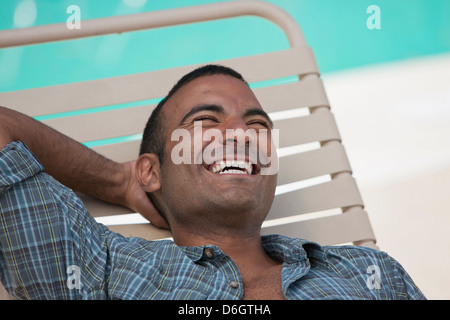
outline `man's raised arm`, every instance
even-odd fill
[[[157,226],[167,228],[167,223],[160,216],[150,202],[136,179],[134,172],[134,162],[118,163],[104,157],[72,139],[38,121],[18,112],[0,106],[0,150],[12,141],[22,141],[33,152],[44,167],[46,172],[65,185],[73,189],[112,203],[122,204],[140,213]]]

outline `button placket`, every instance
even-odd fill
[[[214,273],[217,281],[221,280],[222,290],[219,295],[216,296],[217,299],[240,299],[243,294],[243,288],[240,280],[239,271],[231,258],[226,255],[218,248],[214,246],[203,246],[202,259],[209,266],[210,266]]]

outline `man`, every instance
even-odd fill
[[[219,66],[204,66],[183,77],[154,111],[145,130],[139,159],[134,163],[118,164],[103,158],[68,138],[27,117],[6,109],[0,109],[0,147],[4,147],[0,155],[0,274],[2,282],[9,292],[19,298],[44,299],[267,299],[424,299],[423,295],[400,265],[385,253],[358,247],[322,247],[312,242],[275,235],[260,237],[261,225],[272,204],[276,185],[276,175],[261,175],[262,163],[249,161],[249,150],[253,137],[203,141],[201,148],[191,148],[191,160],[196,160],[211,144],[218,150],[232,144],[247,151],[235,154],[237,163],[231,163],[228,168],[217,158],[212,163],[196,162],[175,164],[171,155],[178,142],[170,138],[174,130],[185,130],[193,134],[200,124],[203,131],[215,129],[223,133],[229,128],[238,134],[251,130],[271,133],[272,123],[243,78],[233,70]],[[111,202],[120,203],[138,211],[159,227],[170,228],[174,241],[148,241],[136,238],[124,238],[95,222],[72,192],[44,173],[41,162],[49,174],[70,187]],[[268,154],[272,150],[256,139],[256,145]]]

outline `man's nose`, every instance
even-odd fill
[[[226,144],[232,143],[240,145],[244,145],[249,144],[252,140],[256,138],[256,134],[254,138],[254,133],[249,128],[243,118],[236,117],[231,119],[226,122],[224,127],[225,141]]]
[[[241,129],[244,131],[248,128],[246,123],[245,120],[238,116],[230,116],[224,123],[225,128],[234,130]]]

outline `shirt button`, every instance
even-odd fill
[[[230,281],[229,284],[230,287],[236,289],[239,287],[239,283],[236,281]]]
[[[206,248],[204,252],[206,256],[206,257],[211,258],[214,256],[214,251],[212,249],[208,248]]]

